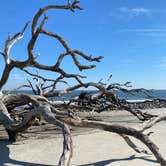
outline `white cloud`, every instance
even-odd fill
[[[151,10],[150,9],[140,8],[134,8],[132,9],[131,9],[130,13],[135,15],[138,16],[142,14],[147,15],[151,15]]]
[[[151,16],[152,12],[150,9],[144,8],[143,7],[137,8],[137,7],[135,8],[122,7],[118,8],[115,12],[112,12],[108,15],[114,17],[121,19],[121,18],[125,19],[124,18],[127,20],[131,20],[137,17],[142,16]]]
[[[122,7],[118,9],[119,11],[125,13],[130,14],[128,15],[135,17],[133,16],[147,15],[151,15],[151,10],[150,9],[142,8],[143,7],[139,8],[132,8]]]

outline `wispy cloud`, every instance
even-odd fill
[[[159,67],[161,70],[166,70],[166,63],[162,63],[164,64],[160,64]]]
[[[119,11],[123,13],[128,14],[129,18],[132,18],[137,17],[143,15],[149,15],[147,16],[151,15],[151,10],[150,9],[142,8],[132,8],[122,7],[118,9]]]
[[[118,32],[166,32],[166,28],[159,28],[155,29],[151,28],[146,28],[148,29],[123,29]]]
[[[135,61],[132,57],[128,58],[127,57],[124,59],[122,59],[118,61],[118,65],[116,65],[116,68],[119,68],[117,69],[122,68],[129,68],[135,64]]]
[[[146,29],[122,29],[118,30],[118,33],[136,33],[134,34],[144,36],[151,37],[161,37],[159,38],[163,37],[166,38],[166,28],[148,28]]]
[[[116,11],[110,13],[110,16],[118,18],[125,18],[127,20],[131,20],[137,17],[142,16],[149,16],[147,17],[151,16],[152,12],[151,9],[143,8],[144,7],[137,8],[136,6],[136,8],[120,7],[121,8],[117,8]]]
[[[161,70],[166,70],[166,56],[161,56],[163,57],[160,57],[159,61],[158,66]]]
[[[12,74],[11,77],[11,79],[18,80],[24,80],[25,78],[25,76],[20,74]]]

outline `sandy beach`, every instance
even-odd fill
[[[153,155],[139,154],[132,150],[124,141],[119,135],[111,133],[98,130],[86,129],[73,129],[73,136],[74,152],[73,157],[71,161],[71,166],[128,166],[132,165],[137,166],[159,166],[155,159]],[[56,127],[50,125],[46,127],[45,126],[41,126],[36,129],[31,128],[23,134],[26,137],[19,138],[17,142],[12,144],[6,141],[6,136],[2,137],[1,135],[0,148],[0,166],[56,166],[60,155],[62,150],[62,136],[60,135],[60,131],[56,131]],[[141,124],[134,118],[130,114],[123,111],[119,111],[115,112],[104,112],[100,114],[93,114],[96,118],[100,118],[104,120],[109,121],[113,123],[119,123],[123,125],[131,126],[137,128],[141,128]],[[166,123],[165,121],[156,125],[149,130],[147,130],[156,132],[149,137],[159,146],[161,154],[166,158],[166,133],[165,131]],[[166,113],[166,109],[158,109],[148,110],[148,111],[159,114]],[[136,141],[138,146],[146,148],[140,142]],[[0,132],[3,132],[2,126]],[[82,115],[87,116],[83,112]]]

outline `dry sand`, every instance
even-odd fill
[[[129,166],[159,166],[155,159],[152,155],[138,154],[129,147],[127,145],[118,135],[112,133],[96,130],[89,130],[83,131],[84,129],[80,130],[74,130],[73,138],[74,146],[74,154],[71,162],[71,166]],[[23,135],[28,136],[28,138],[21,139],[14,144],[10,144],[5,140],[0,140],[0,166],[53,166],[57,165],[58,160],[62,150],[62,138],[60,134],[54,134],[55,130],[52,126],[49,126],[48,129],[42,130],[36,134],[33,135],[30,131]],[[134,127],[142,125],[137,123],[136,119],[131,116],[127,113],[121,111],[115,112],[103,113],[98,117],[95,113],[96,118],[100,118],[109,121],[118,122],[122,124],[132,126]],[[165,121],[151,128],[150,131],[155,131],[151,138],[159,147],[161,152],[166,159],[166,140],[165,142],[166,134],[166,123]],[[166,113],[166,109],[156,109],[152,112],[159,113]],[[136,142],[141,146],[143,145],[139,142]],[[32,137],[29,137],[30,132]]]

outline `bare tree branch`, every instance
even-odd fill
[[[165,166],[166,164],[166,162],[159,152],[158,149],[158,148],[148,137],[148,136],[137,130],[129,127],[125,127],[120,125],[105,123],[107,122],[102,122],[86,120],[79,119],[67,118],[58,118],[62,121],[73,126],[96,128],[107,131],[119,134],[128,135],[134,137],[144,143],[154,155],[159,163],[162,165],[160,166]]]
[[[73,4],[70,4],[69,1],[67,5],[57,6],[59,5],[50,5],[43,8],[40,8],[39,10],[35,15],[33,19],[32,28],[32,36],[33,36],[35,32],[35,28],[37,27],[37,23],[41,15],[48,10],[52,9],[56,10],[54,9],[62,9],[75,11],[73,10],[78,9],[82,10],[83,9],[76,4],[80,2],[78,0],[74,0]]]
[[[166,120],[166,115],[160,115],[160,116],[152,118],[149,122],[146,123],[141,131],[144,131],[150,128],[155,125],[155,124],[160,122],[164,120]]]
[[[17,33],[16,34],[12,36],[8,36],[8,38],[5,43],[5,48],[4,52],[5,56],[4,55],[6,63],[7,64],[11,63],[10,62],[10,51],[13,46],[20,40],[23,38],[24,33],[28,26],[30,22],[27,22],[23,28],[21,32]]]
[[[121,134],[120,135],[131,148],[138,153],[142,153],[149,154],[151,153],[148,153],[148,151],[142,148],[136,146],[133,142],[132,140],[131,142],[131,140],[128,136]]]

